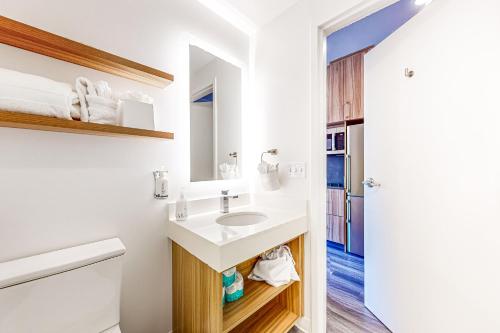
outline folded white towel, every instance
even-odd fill
[[[130,100],[144,103],[149,104],[153,104],[154,102],[153,98],[141,92],[135,91],[127,91],[118,95],[119,99],[124,100]]]
[[[86,96],[86,99],[89,107],[92,106],[97,106],[109,108],[113,109],[117,109],[119,103],[116,101],[112,99],[106,97],[98,96]]]
[[[91,96],[87,95],[86,98],[88,105],[89,121],[95,123],[115,125],[119,125],[120,103],[111,99],[99,96]]]
[[[88,107],[87,96],[96,96],[97,94],[95,87],[92,82],[88,79],[83,77],[77,77],[75,84],[76,91],[78,95],[80,102],[81,109],[80,114],[81,114],[80,119],[83,122],[89,122],[89,114]]]
[[[235,164],[221,163],[219,166],[220,174],[221,172],[222,179],[226,180],[229,179],[233,179],[238,178],[239,174],[239,170],[237,165]]]
[[[258,281],[265,281],[272,286],[277,287],[287,284],[292,280],[297,281],[301,281],[294,267],[295,263],[288,246],[280,246],[280,247],[262,255],[258,262],[255,265],[252,272],[247,278]]]
[[[279,163],[277,164],[272,164],[265,161],[263,161],[258,165],[257,170],[260,172],[258,173],[264,174],[273,172],[278,171],[279,167]]]
[[[274,191],[280,189],[279,170],[279,164],[271,164],[265,161],[262,161],[257,168],[260,174],[261,184],[264,190],[269,191]]]
[[[71,119],[71,113],[75,111],[74,106],[75,96],[70,85],[38,76],[0,68],[0,109],[8,111],[18,112],[48,116],[66,119]]]

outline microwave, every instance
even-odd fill
[[[337,127],[335,128],[328,128],[327,131],[327,140],[326,144],[327,148],[327,154],[344,154],[345,148],[345,131],[344,127]]]

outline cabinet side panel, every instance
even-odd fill
[[[280,303],[289,311],[299,316],[299,317],[303,316],[303,283],[304,273],[303,275],[304,267],[304,236],[302,235],[297,238],[289,242],[288,245],[289,246],[295,261],[295,268],[299,276],[301,281],[293,283],[293,284],[278,296]]]
[[[173,270],[172,275],[173,279],[172,283],[173,291],[173,332],[203,332],[212,333],[222,332],[222,320],[223,316],[222,297],[222,280],[221,275],[199,260],[173,241],[172,244],[172,263]]]

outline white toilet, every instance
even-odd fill
[[[6,262],[0,264],[0,333],[120,333],[119,320],[122,259],[126,249],[118,238],[101,241]]]

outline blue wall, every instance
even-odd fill
[[[327,57],[328,63],[334,60],[363,49],[370,46],[378,44],[420,11],[425,6],[418,6],[414,4],[414,0],[402,0],[342,29],[328,36],[327,41]]]

